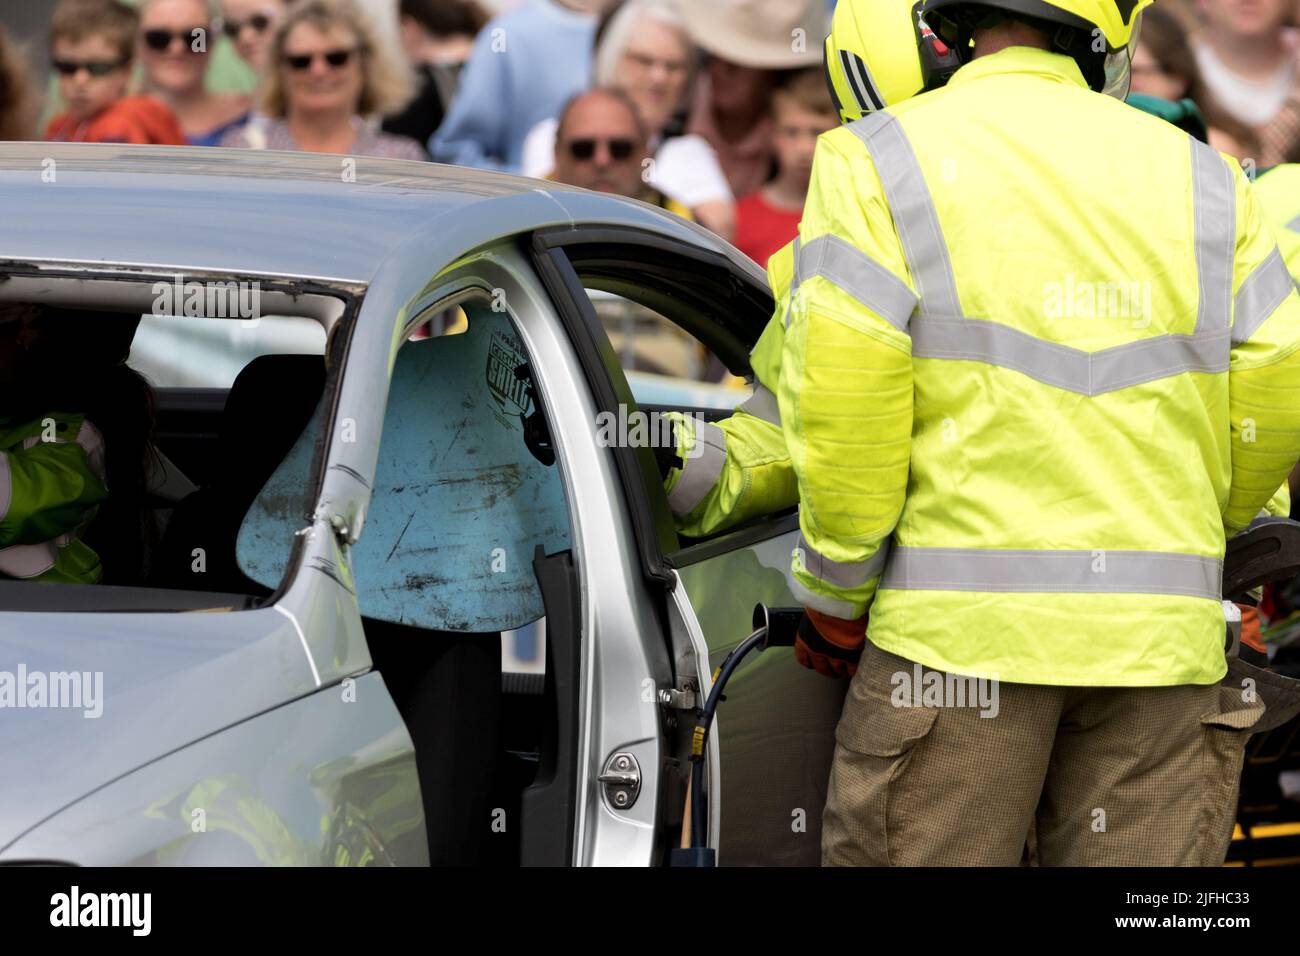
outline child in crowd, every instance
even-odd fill
[[[820,70],[810,69],[796,74],[783,86],[774,91],[772,99],[773,149],[777,164],[777,174],[758,190],[740,199],[737,208],[736,246],[764,267],[772,254],[795,238],[807,193],[818,135],[839,126],[836,112]]]
[[[131,73],[138,22],[136,11],[117,0],[60,0],[53,13],[49,35],[51,62],[58,75],[59,92],[67,110],[51,119],[44,136],[45,140],[62,141],[181,145],[186,141],[175,116],[166,105],[150,97],[126,95]]]

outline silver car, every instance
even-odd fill
[[[748,635],[754,604],[791,605],[789,566],[798,526],[792,509],[704,541],[678,537],[655,465],[653,412],[670,404],[709,418],[747,396],[724,382],[750,375],[748,356],[773,307],[763,271],[705,230],[641,203],[500,175],[408,162],[269,152],[7,143],[0,153],[0,299],[96,313],[134,337],[130,361],[158,386],[158,460],[147,521],[159,530],[151,560],[112,586],[0,582],[0,799],[0,863],[130,864],[662,864],[681,840],[694,714],[719,659]],[[825,788],[844,686],[797,667],[788,649],[769,649],[732,679],[707,753],[708,840],[724,864],[816,864]],[[703,382],[637,367],[636,351],[596,315],[613,298],[654,313]]]

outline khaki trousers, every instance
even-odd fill
[[[1222,865],[1232,836],[1245,743],[1253,731],[1283,722],[1300,707],[1297,683],[1236,661],[1222,684],[1145,688],[1088,688],[999,683],[994,697],[951,693],[940,707],[910,686],[923,673],[922,687],[950,683],[944,675],[868,644],[842,710],[822,830],[822,865],[1012,866],[1021,863],[1031,830],[1037,864],[1055,866]],[[1268,698],[1269,721],[1262,720]]]

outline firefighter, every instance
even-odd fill
[[[1255,196],[1238,165],[1179,129],[1120,104],[1144,0],[929,0],[920,9],[913,44],[931,34],[964,62],[941,90],[900,103],[821,137],[804,215],[776,397],[799,493],[801,534],[792,569],[807,613],[801,631],[806,656],[826,674],[854,674],[840,723],[823,829],[824,863],[1016,865],[1032,825],[1042,864],[1221,864],[1230,838],[1245,739],[1265,708],[1227,685],[1221,576],[1225,538],[1247,527],[1300,456],[1300,406],[1288,397],[1300,384],[1300,304]],[[948,699],[959,678],[996,689],[996,715]]]

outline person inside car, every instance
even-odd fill
[[[139,317],[132,322],[105,314],[73,313],[25,303],[0,303],[0,579],[69,583],[140,583],[152,540],[145,502],[154,456],[150,437],[154,404],[152,387],[124,362]]]

